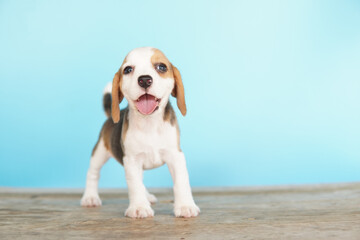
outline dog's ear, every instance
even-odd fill
[[[172,93],[172,97],[173,96],[177,98],[177,105],[179,109],[183,116],[185,116],[187,111],[185,102],[184,89],[181,76],[179,71],[176,67],[172,65],[173,74],[174,78],[175,81],[174,86]]]
[[[115,75],[113,79],[112,88],[112,107],[111,111],[113,122],[115,123],[119,122],[120,118],[120,110],[119,105],[122,100],[123,100],[124,96],[121,91],[121,83],[122,77],[120,71],[120,69]]]

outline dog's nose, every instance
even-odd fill
[[[138,78],[138,82],[139,86],[146,89],[151,86],[151,85],[153,81],[151,76],[147,75],[143,75]]]

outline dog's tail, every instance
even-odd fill
[[[112,99],[111,95],[112,91],[112,84],[110,81],[105,87],[103,93],[103,106],[106,116],[109,117],[111,116],[111,111]]]

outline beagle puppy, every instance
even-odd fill
[[[103,102],[105,112],[108,118],[102,128],[97,142],[93,150],[87,175],[85,191],[81,200],[81,205],[87,207],[96,207],[102,205],[98,193],[98,184],[101,168],[110,157],[114,157],[124,167],[128,189],[129,199],[129,206],[125,212],[125,216],[133,218],[139,218],[154,217],[154,212],[150,205],[157,201],[156,197],[148,192],[143,183],[143,170],[152,169],[167,164],[174,183],[173,189],[174,193],[174,213],[176,217],[196,217],[201,211],[194,202],[189,182],[189,178],[184,155],[180,148],[180,135],[176,116],[169,100],[170,94],[177,98],[177,105],[181,113],[185,116],[186,110],[183,85],[179,70],[174,66],[160,50],[148,47],[133,49],[126,57],[119,70],[115,75],[112,83],[107,86],[104,91]],[[129,105],[120,111],[119,105],[125,97]]]

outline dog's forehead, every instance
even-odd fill
[[[142,48],[137,48],[129,52],[129,53],[125,59],[125,63],[127,63],[133,65],[140,64],[138,63],[150,62],[150,60],[154,53],[154,49],[149,47],[144,47]]]
[[[125,59],[124,64],[128,65],[147,64],[153,64],[161,62],[168,63],[170,63],[169,62],[165,55],[159,50],[155,48],[149,47],[143,47],[141,48],[137,48],[133,50],[127,55]]]

